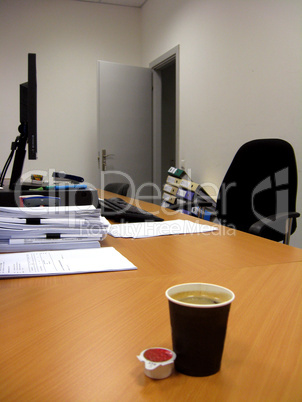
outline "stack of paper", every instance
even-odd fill
[[[0,252],[28,251],[62,249],[93,248],[100,247],[100,242],[107,234],[110,225],[106,218],[102,217],[100,213],[100,209],[96,209],[92,204],[87,206],[67,206],[45,207],[20,208],[16,207],[0,207]]]

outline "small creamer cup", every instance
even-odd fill
[[[176,357],[175,353],[169,349],[158,347],[153,348],[148,348],[141,352],[142,353],[136,357],[141,361],[144,362],[144,371],[147,376],[153,379],[162,379],[166,378],[170,376],[173,370],[174,366],[174,361]]]
[[[184,374],[194,376],[206,376],[214,374],[220,370],[229,313],[231,304],[235,297],[234,293],[230,290],[224,287],[213,284],[201,283],[187,283],[174,286],[167,289],[166,294],[169,304],[173,349],[176,354],[175,369]],[[195,294],[199,294],[199,305],[195,302],[190,302],[190,293]],[[183,298],[179,297],[181,294]]]

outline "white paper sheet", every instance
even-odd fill
[[[40,241],[37,239],[28,239],[30,240],[25,239],[23,243],[14,244],[14,240],[20,240],[18,239],[13,239],[13,243],[9,240],[0,240],[0,248],[1,252],[11,253],[16,252],[46,251],[55,250],[64,250],[79,249],[100,248],[100,241],[92,239],[69,240],[65,239],[47,239]]]
[[[69,216],[79,217],[83,217],[87,216],[90,217],[94,216],[98,217],[101,212],[92,205],[88,205],[84,206],[66,206],[44,207],[0,207],[0,217],[8,216],[7,217],[24,218],[35,217],[48,218],[71,217]]]
[[[218,228],[209,225],[205,225],[197,223],[187,220],[182,220],[174,220],[159,222],[142,222],[119,224],[115,224],[110,226],[108,233],[109,234],[114,237],[133,238],[142,238],[160,236],[165,235],[188,234],[199,233],[203,233],[218,230]]]
[[[0,278],[10,278],[38,276],[59,275],[87,273],[98,272],[113,271],[132,270],[137,269],[133,264],[115,249],[112,247],[102,247],[104,248],[74,250],[33,252],[23,253],[13,253],[0,255]]]

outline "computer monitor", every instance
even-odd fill
[[[18,182],[22,174],[23,166],[26,153],[26,144],[28,144],[28,159],[37,159],[37,90],[36,67],[36,54],[29,53],[28,56],[28,81],[24,83],[20,84],[20,124],[18,130],[20,134],[11,145],[11,152],[1,173],[0,187],[2,186],[6,173],[15,152],[15,156],[10,180],[9,189],[14,190],[17,182]]]
[[[27,131],[28,151],[28,159],[34,160],[37,159],[37,89],[36,66],[36,54],[28,54],[28,82],[24,83],[20,85],[20,121],[19,132],[25,131],[25,135]],[[22,100],[21,97],[21,90],[22,92]]]

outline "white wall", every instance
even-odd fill
[[[80,2],[72,0],[0,0],[0,57],[1,63],[0,72],[0,137],[1,141],[0,160],[1,169],[9,153],[11,142],[16,138],[19,121],[19,83],[27,81],[27,52],[37,53],[38,109],[38,161],[25,161],[24,171],[38,168],[47,170],[52,168],[84,176],[88,182],[97,185],[97,167],[96,68],[98,59],[137,65],[141,64],[140,51],[140,9]]]
[[[301,0],[148,0],[142,11],[142,36],[143,64],[147,66],[150,62],[178,44],[180,45],[180,160],[185,159],[187,169],[191,169],[193,180],[200,183],[209,182],[219,187],[225,173],[237,149],[245,142],[254,138],[273,137],[283,138],[291,143],[295,149],[299,173],[299,191],[297,209],[302,213],[302,184],[301,180],[302,138],[301,134],[302,90],[302,62],[301,51],[302,47],[301,26],[302,4]],[[302,248],[302,219],[300,218],[297,231],[291,239],[291,244]]]

